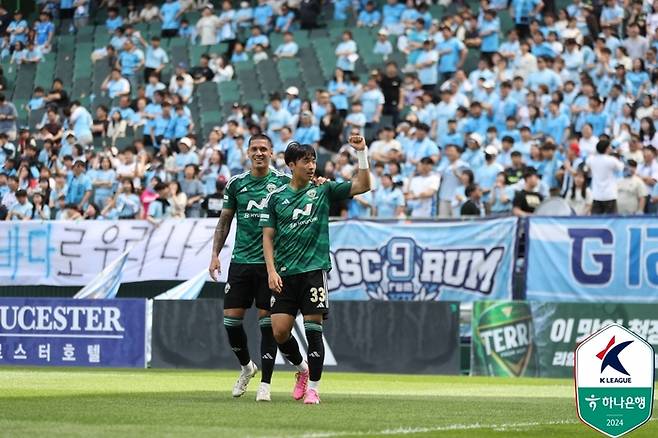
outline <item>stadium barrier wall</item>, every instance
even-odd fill
[[[658,304],[534,302],[514,301],[478,301],[473,304],[471,353],[471,375],[527,377],[552,377],[573,378],[574,351],[578,343],[591,334],[611,323],[617,323],[630,329],[653,345],[654,351],[658,352]]]
[[[325,365],[328,370],[370,372],[430,374],[460,374],[459,336],[459,304],[449,302],[402,302],[394,303],[377,301],[343,302],[331,302],[331,313],[324,325],[325,349]],[[222,317],[223,300],[202,299],[191,301],[177,301],[155,300],[153,306],[152,355],[151,366],[155,368],[218,368],[235,369],[237,363],[226,338]],[[252,354],[259,351],[260,334],[256,318],[256,313],[253,308],[245,317],[244,324],[250,343],[249,347]],[[298,317],[294,331],[303,351],[307,348],[302,319]],[[278,353],[277,364],[284,365],[282,357]]]
[[[144,368],[146,364],[145,340],[146,306],[146,299],[98,300],[82,299],[11,298],[0,298],[0,365],[82,366],[87,367],[131,367]]]
[[[601,302],[658,303],[658,216],[600,216],[596,217],[532,217],[526,223],[526,267],[525,271],[526,299],[530,301],[565,302]]]

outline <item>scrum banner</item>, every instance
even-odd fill
[[[217,219],[171,219],[154,226],[143,220],[106,221],[102,220],[78,221],[0,221],[0,276],[2,285],[36,285],[83,286],[87,284],[109,264],[126,250],[132,248],[123,269],[122,282],[133,282],[155,280],[186,280],[193,277],[209,264]],[[235,225],[233,225],[225,246],[221,253],[222,272],[220,281],[226,281],[234,239]]]
[[[658,218],[654,216],[602,217],[531,217],[527,224],[526,290],[527,299],[534,301],[573,302],[621,302],[658,303]]]
[[[517,218],[503,218],[464,222],[401,223],[389,224],[353,221],[334,223],[330,225],[332,271],[328,274],[328,286],[333,300],[435,301],[440,300],[468,302],[485,299],[511,299],[513,264],[517,231]]]

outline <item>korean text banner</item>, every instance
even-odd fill
[[[112,367],[145,367],[145,337],[146,299],[116,299],[110,300],[76,299],[14,298],[1,298],[0,303],[0,364],[21,365]]]
[[[637,302],[658,303],[658,217],[639,216],[638,217],[556,218],[533,217],[528,220],[526,298],[531,301]]]
[[[591,334],[612,323],[620,324],[645,339],[658,353],[658,304],[592,303],[556,303],[516,301],[498,302],[485,301],[473,303],[471,358],[471,374],[495,376],[556,377],[573,378],[574,354],[576,346]]]
[[[35,285],[84,286],[123,252],[132,247],[123,270],[122,282],[131,282],[157,280],[187,280],[198,274],[200,269],[209,264],[214,229],[218,219],[181,220],[166,220],[156,227],[145,221],[134,220],[120,221],[94,221],[0,222],[0,276],[7,285]],[[225,282],[233,243],[235,226],[231,226],[231,233],[221,254],[222,269],[220,281]]]
[[[386,224],[370,222],[345,222],[330,224],[332,270],[328,276],[328,286],[333,300],[394,300],[417,301],[442,300],[467,302],[482,299],[511,299],[511,285],[517,226],[516,218],[506,218],[467,222],[446,222],[403,224]]]

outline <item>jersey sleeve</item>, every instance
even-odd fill
[[[275,196],[268,196],[266,206],[264,207],[260,217],[259,225],[263,228],[275,228],[276,222],[276,216],[275,207],[276,203]]]
[[[234,185],[236,184],[228,184],[224,192],[223,199],[223,208],[225,209],[236,210],[237,202],[235,194]]]
[[[343,200],[348,199],[351,197],[350,193],[352,185],[352,181],[339,182],[331,181],[327,182],[329,191],[329,198],[332,200]]]

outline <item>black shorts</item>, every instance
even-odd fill
[[[296,316],[299,310],[304,315],[326,315],[329,311],[329,307],[328,292],[326,282],[326,273],[322,269],[284,277],[282,277],[283,285],[283,289],[280,294],[272,292],[272,314],[281,313]]]
[[[230,265],[224,298],[224,309],[231,309],[237,308],[244,309],[248,309],[252,307],[255,300],[257,309],[270,310],[271,296],[271,292],[268,285],[268,277],[265,264],[249,264],[231,263]]]

